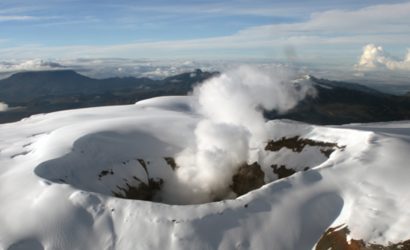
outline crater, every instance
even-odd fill
[[[181,187],[179,182],[177,173],[179,168],[174,157],[184,149],[175,145],[169,144],[160,138],[144,133],[123,134],[114,132],[102,132],[84,136],[75,141],[70,152],[62,157],[44,162],[35,168],[35,174],[53,183],[70,185],[77,189],[125,199],[140,200],[172,204],[197,204],[198,201],[182,201],[168,196],[175,195],[176,190],[183,192],[191,192],[189,187]],[[236,168],[226,186],[229,190],[220,193],[204,202],[209,202],[235,198],[257,189],[268,183],[282,178],[286,178],[298,172],[310,170],[328,159],[335,150],[344,150],[345,146],[340,146],[335,143],[318,141],[300,137],[284,137],[278,140],[271,140],[259,147],[261,158],[252,163],[243,163]]]

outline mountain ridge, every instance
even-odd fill
[[[11,109],[7,112],[0,112],[0,123],[12,122],[34,114],[51,112],[61,110],[100,106],[130,104],[148,98],[160,96],[185,95],[191,91],[195,85],[221,73],[218,72],[207,72],[199,69],[158,80],[143,77],[139,78],[133,77],[114,77],[103,79],[96,79],[85,76],[74,71],[74,70],[60,70],[25,72],[20,72],[0,81],[0,100],[6,103],[11,107],[24,107],[17,109]],[[310,97],[300,102],[295,108],[284,114],[279,114],[275,112],[268,112],[264,115],[269,119],[275,119],[282,118],[317,124],[339,124],[363,122],[372,122],[402,120],[410,119],[410,94],[401,96],[384,93],[361,84],[317,78],[307,74],[303,80],[309,80],[315,87],[318,94],[314,99]],[[294,84],[304,84],[295,82]]]
[[[326,125],[333,125],[351,123],[380,122],[385,121],[410,120],[410,96],[403,95],[401,96],[385,93],[379,91],[360,84],[337,81],[332,81],[309,76],[308,78],[313,84],[317,91],[316,97],[308,97],[300,102],[296,107],[284,114],[279,114],[275,111],[266,113],[265,116],[269,119],[288,119],[300,121],[308,123]]]
[[[160,87],[170,91],[173,90],[191,88],[193,84],[204,80],[218,73],[216,72],[204,72],[199,69],[192,72],[184,73],[158,80],[151,79],[146,77],[113,77],[102,79],[91,78],[83,75],[73,70],[65,70],[29,71],[16,73],[7,78],[0,80],[0,100],[13,105],[21,105],[21,102],[29,102],[44,96],[59,96],[81,94],[81,95],[100,94],[117,91],[133,89],[153,89]]]

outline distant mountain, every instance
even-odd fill
[[[61,110],[88,107],[134,103],[140,100],[157,96],[172,95],[184,95],[191,91],[194,85],[207,79],[217,74],[216,72],[204,72],[198,69],[194,71],[177,75],[160,80],[155,80],[147,78],[123,77],[125,78],[116,77],[104,79],[95,79],[84,76],[72,70],[45,71],[27,72],[16,73],[8,78],[0,80],[0,101],[6,102],[10,107],[24,107],[0,113],[0,123],[15,121],[33,114],[44,113]]]
[[[70,70],[59,70],[57,71],[23,72],[17,73],[6,79],[0,80],[0,86],[1,90],[0,95],[0,99],[8,103],[19,102],[27,102],[43,96],[64,96],[74,94],[94,94],[121,89],[135,88],[152,83],[154,81],[147,78],[113,78],[101,80],[94,79],[81,75],[74,71]]]
[[[130,104],[145,99],[158,96],[185,95],[192,90],[193,86],[218,74],[217,72],[205,72],[198,70],[173,76],[160,80],[145,78],[126,77],[122,78],[116,77],[105,79],[95,79],[84,76],[71,70],[24,72],[15,74],[8,78],[0,80],[0,101],[6,102],[10,107],[22,107],[5,112],[0,112],[0,123],[11,122],[38,113],[46,113],[60,110],[111,105]],[[306,76],[314,85],[317,91],[316,98],[309,97],[298,104],[295,108],[284,114],[273,112],[266,113],[267,119],[284,118],[316,124],[337,124],[402,120],[410,119],[410,94],[400,96],[383,93],[376,90],[359,84],[321,79],[311,76]]]
[[[173,76],[163,79],[160,83],[163,88],[168,90],[169,91],[175,91],[178,93],[182,93],[186,94],[187,92],[192,90],[192,88],[195,83],[199,83],[203,81],[219,74],[218,72],[204,72],[199,69],[197,69],[197,70]]]
[[[188,90],[192,89],[193,84],[200,82],[216,74],[217,73],[204,72],[198,69],[193,72],[185,73],[166,78],[162,80],[154,80],[147,78],[123,77],[125,78],[116,77],[104,79],[93,79],[80,74],[72,70],[42,71],[17,73],[7,78],[0,81],[0,100],[4,101],[9,104],[29,102],[41,97],[52,96],[82,95],[101,94],[108,92],[123,91],[131,91],[144,89],[157,90],[165,90],[180,94],[185,94]]]
[[[312,81],[316,86],[324,88],[340,88],[363,92],[370,94],[374,94],[379,95],[377,94],[382,94],[381,92],[377,90],[360,84],[348,82],[338,81],[334,81],[326,79],[320,79],[315,77],[311,75],[307,75],[306,78]]]
[[[359,84],[321,79],[309,75],[309,79],[313,82],[318,94],[315,98],[309,97],[301,102],[293,109],[285,114],[279,114],[272,112],[267,114],[267,118],[284,118],[317,124],[339,124],[363,122],[377,122],[382,121],[405,120],[410,119],[410,95],[399,96],[383,93],[365,86]]]

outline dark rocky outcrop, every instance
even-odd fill
[[[287,148],[295,152],[300,153],[307,146],[319,147],[322,153],[328,158],[332,152],[337,149],[341,149],[343,150],[346,146],[340,146],[335,143],[326,142],[311,140],[312,139],[301,138],[298,136],[288,138],[284,137],[280,139],[275,141],[274,140],[270,140],[265,147],[265,150],[270,151],[278,151],[283,148]]]
[[[288,177],[292,175],[297,172],[293,169],[291,168],[287,169],[285,165],[282,165],[278,167],[279,166],[275,164],[270,166],[273,170],[273,174],[274,172],[278,177],[278,179],[284,178]]]
[[[171,168],[171,169],[175,171],[178,167],[176,163],[174,158],[172,157],[164,157],[165,162],[166,160],[167,166],[168,164]]]
[[[130,184],[126,182],[124,187],[118,186],[116,187],[120,190],[118,191],[112,191],[112,194],[116,197],[121,198],[138,200],[153,201],[157,193],[160,191],[163,184],[164,183],[162,179],[158,178],[150,178],[147,183],[146,183],[139,181],[139,184],[135,185]]]
[[[241,165],[238,170],[232,179],[233,183],[231,186],[232,191],[234,192],[239,196],[247,193],[251,191],[259,188],[265,184],[264,179],[264,173],[262,170],[260,165],[256,162],[250,165],[246,164]]]
[[[336,227],[328,229],[322,236],[319,240],[316,246],[315,250],[326,250],[330,249],[335,250],[410,250],[410,240],[405,241],[397,243],[391,243],[385,246],[378,244],[367,243],[362,240],[350,239],[348,241],[347,236],[351,233],[346,225],[341,225]]]

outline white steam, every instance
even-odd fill
[[[381,46],[379,46],[372,44],[368,44],[363,48],[363,52],[360,58],[359,63],[355,65],[355,69],[361,71],[367,71],[384,69],[393,70],[410,70],[410,49],[403,60],[397,60],[393,58],[386,53]]]
[[[263,144],[269,139],[265,120],[262,114],[264,110],[276,110],[283,113],[293,107],[307,95],[315,92],[312,86],[306,82],[297,84],[291,81],[291,73],[286,71],[263,70],[244,66],[237,69],[223,74],[207,81],[194,89],[193,95],[197,101],[197,111],[203,118],[198,124],[195,130],[195,143],[178,155],[176,159],[178,167],[177,174],[182,186],[189,187],[193,197],[184,197],[191,203],[204,202],[223,197],[229,197],[229,187],[232,183],[232,177],[241,164],[257,160],[252,152],[254,148]]]
[[[3,112],[8,110],[9,108],[9,107],[6,103],[0,102],[0,112]]]

